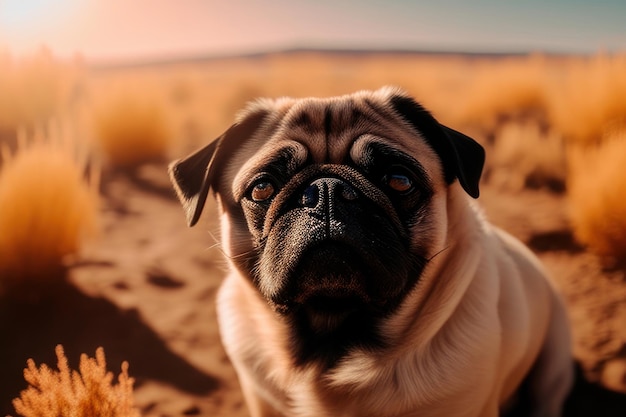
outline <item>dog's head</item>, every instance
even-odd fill
[[[320,354],[335,357],[353,344],[372,345],[383,343],[377,335],[377,323],[394,311],[416,284],[429,258],[441,249],[446,232],[445,201],[449,189],[458,183],[472,197],[478,197],[478,184],[484,161],[484,150],[473,139],[440,124],[414,100],[398,90],[387,88],[381,90],[325,99],[294,99],[262,100],[252,104],[224,134],[204,148],[170,166],[170,174],[187,214],[188,223],[193,226],[199,218],[209,191],[213,190],[219,200],[224,218],[222,234],[224,249],[238,273],[250,280],[280,319],[285,320],[294,333],[294,352],[301,362]]]

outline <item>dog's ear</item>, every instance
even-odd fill
[[[394,95],[390,100],[393,109],[405,119],[413,128],[419,132],[439,156],[442,162],[446,181],[450,184],[456,177],[465,191],[474,198],[479,198],[479,183],[485,159],[485,152],[482,146],[471,138],[459,132],[438,123],[432,115],[419,104],[411,98],[403,95]]]
[[[474,198],[479,198],[479,183],[485,160],[485,150],[480,144],[473,139],[455,130],[443,125],[440,125],[447,137],[453,151],[450,159],[454,158],[457,169],[457,175],[460,183],[466,192]]]
[[[178,197],[182,204],[186,214],[188,226],[195,226],[203,210],[209,190],[214,186],[230,156],[240,145],[253,135],[269,112],[260,110],[249,115],[233,125],[219,137],[208,145],[182,159],[172,162],[169,166],[168,171]]]

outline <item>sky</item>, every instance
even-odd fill
[[[32,53],[45,46],[58,56],[69,57],[79,54],[89,61],[135,61],[211,55],[231,55],[302,47],[352,49],[401,49],[468,52],[534,52],[593,53],[599,51],[626,51],[626,0],[441,0],[437,1],[395,0],[53,0],[0,0],[0,48],[18,56]]]

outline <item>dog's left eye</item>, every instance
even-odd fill
[[[386,174],[383,178],[383,183],[388,187],[397,193],[404,194],[408,193],[413,190],[413,182],[410,177],[402,173],[398,172],[391,172],[393,173]]]
[[[275,193],[275,188],[272,182],[265,180],[261,180],[257,182],[252,188],[250,194],[251,199],[256,202],[261,202],[269,200]]]

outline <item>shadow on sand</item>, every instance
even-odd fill
[[[159,380],[191,394],[208,394],[220,386],[218,379],[199,370],[169,349],[156,332],[146,325],[137,310],[123,310],[104,298],[96,298],[85,295],[69,283],[55,284],[54,293],[37,301],[16,301],[8,296],[0,300],[0,414],[13,413],[12,400],[27,386],[22,374],[28,358],[33,358],[38,366],[43,362],[55,370],[57,362],[54,350],[57,344],[63,344],[71,368],[77,369],[81,352],[94,358],[96,347],[104,347],[108,368],[116,377],[120,372],[120,364],[125,360],[130,363],[129,374],[136,379],[136,387],[146,380]]]
[[[62,344],[73,369],[77,369],[80,354],[85,353],[93,358],[97,347],[104,346],[107,362],[107,369],[118,376],[122,360],[131,363],[129,372],[139,386],[144,380],[159,380],[191,394],[207,395],[219,387],[219,380],[215,377],[202,372],[170,350],[156,332],[146,325],[137,310],[123,310],[104,298],[87,296],[69,283],[54,286],[54,293],[37,302],[17,301],[7,297],[0,300],[0,415],[13,413],[12,400],[27,386],[22,374],[28,358],[33,358],[37,365],[44,363],[56,370],[55,345]],[[564,417],[623,417],[626,412],[626,395],[605,389],[586,380],[581,369],[577,365],[576,382],[565,408]],[[527,415],[522,409],[509,415],[517,417]]]

